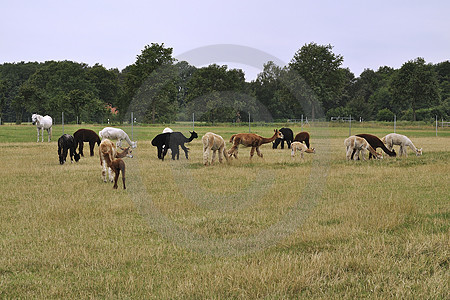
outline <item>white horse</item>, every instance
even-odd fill
[[[117,145],[119,147],[121,147],[121,141],[126,139],[127,143],[132,147],[130,148],[136,148],[137,146],[137,142],[132,142],[128,135],[122,129],[110,127],[106,127],[100,131],[99,132],[99,136],[102,140],[105,139],[118,140]]]
[[[38,114],[33,114],[32,117],[32,121],[33,125],[36,124],[37,132],[37,142],[39,142],[39,139],[40,131],[42,131],[41,140],[42,143],[43,141],[43,135],[44,129],[47,130],[48,134],[48,141],[49,143],[51,139],[52,129],[52,119],[50,116],[46,115],[47,116],[42,116]]]

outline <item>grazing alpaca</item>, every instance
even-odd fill
[[[396,153],[393,149],[392,151],[386,148],[386,147],[382,141],[377,137],[373,135],[369,134],[357,134],[356,136],[362,137],[363,138],[369,143],[371,147],[375,150],[378,148],[382,148],[383,151],[387,154],[392,157],[396,157]],[[353,152],[351,158],[352,160],[356,150],[353,150]],[[369,159],[371,159],[373,155],[371,154],[373,153],[369,153]]]
[[[299,151],[301,155],[302,160],[303,158],[303,154],[304,152],[309,153],[315,153],[315,149],[316,148],[308,149],[306,145],[305,145],[300,142],[293,142],[291,145],[291,157],[294,157],[296,151]]]
[[[70,155],[71,163],[73,163],[73,157],[77,163],[80,159],[80,155],[76,153],[76,145],[74,141],[74,137],[70,135],[66,134],[63,134],[58,140],[58,152],[59,160],[61,165],[65,163],[67,157],[68,151],[69,149],[70,151]]]
[[[273,149],[277,149],[278,146],[281,142],[281,149],[284,149],[284,141],[286,141],[289,150],[291,147],[291,143],[292,143],[294,139],[293,132],[290,128],[281,128],[279,131],[283,134],[283,138],[277,138],[273,143],[272,147]]]
[[[235,158],[238,158],[238,146],[241,144],[247,147],[252,147],[250,153],[250,158],[252,158],[254,154],[255,150],[256,150],[258,156],[263,157],[263,155],[258,148],[263,144],[273,142],[277,138],[283,138],[283,134],[275,128],[274,135],[270,138],[265,138],[253,133],[243,133],[232,135],[229,142],[234,144],[228,152],[228,154],[230,157],[234,155]]]
[[[48,134],[48,142],[50,142],[52,133],[52,119],[50,116],[46,115],[47,116],[42,116],[38,114],[32,114],[32,122],[33,126],[35,123],[37,130],[37,142],[39,142],[39,136],[41,131],[41,142],[43,142],[43,135],[44,129],[47,130]]]
[[[308,149],[310,148],[310,144],[309,142],[310,136],[308,132],[300,132],[295,136],[294,141],[302,142],[306,142],[305,143]]]
[[[374,155],[375,158],[380,159],[382,158],[382,155],[377,153],[364,138],[356,136],[351,136],[343,141],[346,148],[346,156],[348,161],[349,159],[350,161],[353,150],[356,149],[357,151],[357,155],[359,158],[359,153],[361,150],[361,155],[363,160],[365,160],[365,151],[367,150]],[[356,160],[356,156],[354,159]]]
[[[408,146],[416,153],[416,157],[422,155],[422,148],[418,149],[417,149],[409,138],[403,135],[398,134],[394,133],[391,133],[382,138],[382,142],[386,144],[388,148],[392,150],[394,144],[395,145],[399,145],[400,147],[400,156],[404,155],[407,156],[407,152],[406,149]]]
[[[75,142],[76,148],[78,147],[78,151],[81,156],[84,156],[83,151],[84,142],[89,142],[90,150],[90,156],[94,156],[94,147],[96,142],[99,147],[101,141],[99,137],[93,130],[87,129],[79,129],[73,134]]]
[[[203,148],[203,164],[208,166],[209,162],[209,156],[211,149],[213,152],[211,162],[211,164],[213,164],[215,160],[216,153],[218,150],[219,162],[222,163],[223,159],[223,155],[228,162],[228,157],[226,152],[225,143],[224,139],[219,135],[215,134],[211,132],[207,132],[202,138]]]
[[[179,145],[184,150],[186,159],[188,159],[188,153],[189,149],[183,144],[191,142],[193,139],[198,138],[198,134],[194,131],[193,132],[192,130],[191,135],[188,139],[180,132],[176,132],[170,133],[169,143],[169,147],[172,152],[172,158],[174,161],[176,156],[178,161],[179,159]],[[163,156],[168,151],[164,149],[163,154],[162,152]]]
[[[128,147],[121,152],[117,152],[116,147],[113,142],[108,139],[103,139],[99,147],[99,151],[100,161],[102,168],[102,178],[104,182],[107,182],[106,174],[108,168],[109,180],[113,183],[113,178],[112,174],[113,170],[115,174],[115,183],[113,188],[117,188],[117,180],[119,176],[120,171],[122,171],[122,177],[125,190],[125,166],[124,161],[120,162],[122,157],[128,157],[132,158],[130,147]],[[121,159],[118,161],[116,160]]]
[[[102,140],[106,138],[107,139],[117,139],[118,141],[116,146],[121,147],[121,141],[126,139],[127,143],[132,147],[130,148],[136,148],[137,146],[137,142],[132,142],[127,134],[122,129],[110,127],[105,127],[104,129],[99,132],[99,135]]]

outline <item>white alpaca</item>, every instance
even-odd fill
[[[418,149],[417,149],[409,138],[404,135],[396,134],[397,133],[392,133],[385,136],[381,139],[384,144],[386,144],[387,148],[391,151],[394,145],[399,145],[400,147],[400,156],[404,155],[407,156],[407,152],[406,149],[408,146],[416,153],[416,157],[422,155],[422,148]]]
[[[137,148],[137,142],[132,142],[129,137],[122,129],[110,127],[105,127],[105,128],[100,131],[99,130],[99,135],[102,140],[105,139],[118,140],[117,145],[119,147],[121,147],[121,142],[122,140],[126,140],[129,145],[133,148]]]
[[[308,149],[308,147],[300,142],[295,142],[291,143],[291,157],[294,157],[296,151],[299,151],[302,159],[303,159],[303,154],[304,152],[309,153],[315,153],[315,148]]]
[[[365,139],[357,136],[351,136],[343,141],[346,148],[346,154],[347,160],[351,160],[351,157],[353,150],[356,150],[354,157],[354,160],[357,160],[359,156],[359,152],[361,151],[361,155],[363,160],[365,160],[365,153],[367,149],[376,159],[381,159],[383,158],[382,154],[377,153],[370,145]]]
[[[37,142],[39,142],[39,136],[41,131],[41,142],[43,142],[44,130],[44,129],[47,130],[48,134],[48,142],[50,142],[52,133],[52,119],[50,116],[46,115],[47,116],[42,116],[38,114],[32,114],[32,124],[35,124],[37,129]]]
[[[173,131],[171,128],[167,127],[163,129],[165,130],[162,131],[162,133],[172,133]]]
[[[223,138],[219,135],[215,134],[211,132],[207,132],[202,138],[203,148],[203,161],[204,165],[208,165],[209,163],[209,156],[212,149],[213,152],[211,162],[211,164],[213,164],[215,160],[216,152],[218,151],[219,158],[219,162],[222,163],[223,159],[224,156],[227,161],[228,161],[228,156],[226,153],[225,142]]]

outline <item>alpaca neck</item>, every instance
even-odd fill
[[[264,138],[263,136],[261,144],[269,143],[274,141],[278,136],[278,132],[275,132],[273,136],[270,138]]]
[[[367,149],[368,149],[371,154],[374,155],[375,158],[378,158],[378,153],[369,145]]]
[[[407,146],[409,146],[416,154],[418,151],[418,150],[410,140],[406,145]]]
[[[117,152],[116,157],[119,158],[124,158],[128,153],[128,149],[125,149],[125,150],[121,152]]]

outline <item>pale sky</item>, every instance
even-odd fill
[[[344,63],[357,77],[366,67],[375,70],[385,65],[397,68],[409,60],[422,56],[428,63],[437,63],[450,59],[450,1],[446,0],[417,1],[413,0],[343,1],[336,0],[330,1],[270,1],[256,0],[201,1],[95,0],[66,1],[62,0],[0,0],[1,15],[0,20],[0,63],[25,61],[70,60],[91,65],[98,63],[108,68],[117,68],[121,70],[134,62],[145,46],[154,43],[164,43],[166,47],[173,48],[174,57],[180,57],[199,48],[224,44],[248,47],[276,58],[279,63],[289,63],[296,51],[306,44],[312,42],[322,45],[330,44],[334,46],[333,52],[344,56]],[[227,58],[233,61],[203,61],[204,65],[214,62],[244,69],[248,81],[253,80],[262,69],[262,63],[258,66],[253,62],[246,63],[245,55],[239,59]]]

